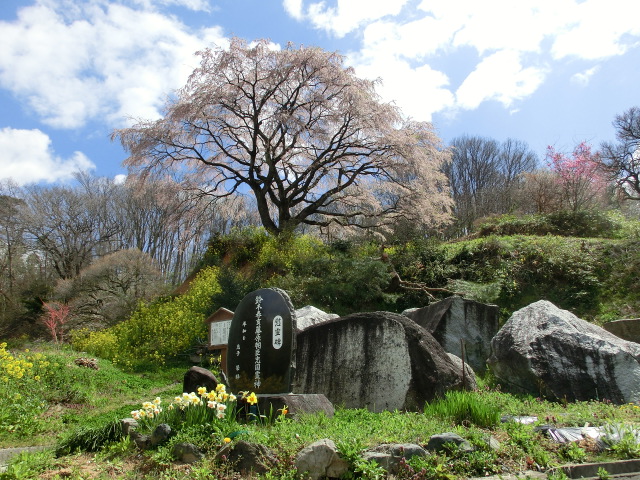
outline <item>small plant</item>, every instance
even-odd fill
[[[355,478],[366,480],[379,480],[386,477],[386,472],[378,463],[373,460],[368,461],[360,458],[361,459],[356,460],[354,467]]]
[[[563,470],[559,468],[554,470],[547,475],[547,479],[550,480],[569,480],[569,478],[567,474]]]
[[[12,458],[5,471],[0,473],[0,479],[5,480],[26,480],[39,478],[39,474],[51,466],[54,462],[53,453],[50,449],[37,452],[23,452]]]
[[[577,443],[573,442],[569,442],[560,449],[560,453],[562,457],[571,462],[576,463],[581,463],[585,461],[587,454],[584,449],[580,447]]]
[[[255,393],[241,392],[240,400],[232,393],[227,392],[224,384],[218,384],[214,391],[209,391],[204,387],[198,388],[198,392],[185,393],[175,397],[173,402],[164,410],[161,405],[162,401],[159,396],[152,401],[143,402],[142,408],[132,411],[131,415],[139,424],[140,428],[144,431],[150,432],[161,423],[166,423],[174,430],[182,429],[202,425],[207,425],[209,429],[213,430],[213,434],[220,436],[221,441],[227,438],[226,432],[235,427],[237,415],[239,410],[238,403],[251,408],[257,403],[257,397]]]
[[[603,440],[616,457],[623,459],[627,459],[640,458],[640,430],[633,426],[617,424],[607,426]]]
[[[457,476],[449,469],[448,460],[446,456],[435,455],[423,457],[415,456],[408,461],[401,459],[399,472],[397,478],[404,480],[454,480]]]
[[[599,480],[610,480],[611,476],[611,474],[603,467],[599,467],[597,471],[597,476]]]
[[[640,445],[634,433],[630,432],[625,432],[621,439],[618,442],[611,446],[611,450],[615,453],[616,456],[623,459],[627,459],[640,458]]]

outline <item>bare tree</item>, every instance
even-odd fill
[[[487,215],[508,213],[517,206],[516,193],[522,182],[522,174],[533,170],[537,163],[537,157],[524,142],[509,139],[501,144],[495,140],[481,137],[472,137],[464,135],[451,141],[452,157],[445,168],[455,204],[455,213],[460,233],[468,233],[477,219]]]
[[[31,236],[37,250],[49,260],[58,276],[63,279],[72,278],[79,274],[82,269],[90,264],[96,256],[105,254],[117,248],[113,243],[120,228],[119,222],[109,214],[110,208],[104,205],[111,197],[104,189],[99,196],[93,187],[100,188],[100,181],[96,180],[96,184],[86,185],[82,188],[71,188],[58,186],[47,188],[39,186],[25,187],[25,199],[26,206],[23,210],[23,219],[26,232]]]
[[[534,171],[538,164],[538,157],[534,152],[530,150],[528,144],[519,140],[511,139],[507,139],[501,145],[498,164],[498,168],[502,179],[501,200],[499,203],[503,214],[515,209],[518,204],[518,193],[524,182],[524,174]]]
[[[522,187],[519,191],[519,208],[523,213],[536,214],[542,214],[551,213],[562,209],[563,197],[562,185],[558,182],[557,175],[548,170],[536,170],[536,171],[525,173],[523,177],[524,183]]]
[[[131,178],[119,186],[116,198],[116,207],[122,229],[119,235],[120,248],[135,248],[149,254],[156,262],[167,279],[174,284],[184,279],[197,259],[203,254],[207,247],[207,241],[214,232],[223,233],[236,225],[242,225],[248,212],[241,198],[231,197],[216,199],[191,194],[183,190],[181,186],[169,179],[142,181],[138,178]]]
[[[24,253],[24,231],[20,221],[19,208],[25,204],[21,199],[12,196],[0,194],[0,271],[2,274],[0,277],[4,280],[0,286],[0,292],[7,300],[11,301],[13,294],[15,279],[15,262],[18,261],[18,256]]]
[[[132,127],[114,131],[112,137],[119,139],[130,155],[125,162],[133,174],[146,175],[171,173],[187,187],[215,197],[237,194],[253,196],[262,224],[270,233],[279,234],[302,225],[375,225],[404,216],[419,221],[442,221],[446,219],[449,201],[446,179],[440,172],[441,163],[448,158],[430,124],[404,121],[398,109],[379,100],[373,82],[357,78],[352,69],[343,67],[343,57],[317,48],[293,47],[276,50],[264,39],[251,46],[239,39],[232,39],[229,50],[206,50],[198,53],[201,63],[191,76],[186,86],[175,94],[167,104],[164,117],[156,121],[140,121]]]
[[[616,129],[616,137],[619,143],[606,142],[602,144],[600,152],[600,164],[609,175],[616,183],[623,198],[629,200],[640,200],[640,107],[632,107],[622,114],[616,116],[613,125]]]

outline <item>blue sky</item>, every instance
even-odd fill
[[[433,122],[445,144],[458,135],[475,135],[502,140],[512,138],[524,141],[542,158],[547,144],[567,153],[583,140],[596,147],[603,141],[614,139],[613,116],[640,104],[640,2],[633,0],[128,0],[0,0],[0,180],[10,178],[18,184],[68,182],[79,168],[98,175],[113,177],[127,173],[120,164],[127,154],[108,138],[113,129],[129,125],[132,118],[156,119],[169,92],[182,86],[197,62],[192,53],[208,46],[223,46],[235,35],[250,40],[266,37],[281,47],[289,43],[318,46],[344,54],[359,76],[383,80],[378,92],[388,101],[394,101],[408,117]]]

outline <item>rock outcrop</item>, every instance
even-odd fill
[[[490,354],[490,342],[499,330],[499,308],[495,305],[489,305],[470,300],[457,296],[453,296],[422,308],[409,310],[403,313],[431,333],[444,349],[447,352],[462,358],[463,355],[461,341],[464,341],[465,361],[477,372],[483,372],[486,368],[486,361]]]
[[[388,312],[357,313],[327,321],[303,331],[298,335],[296,357],[297,369],[294,384],[294,393],[323,393],[334,405],[342,405],[348,408],[367,408],[373,411],[393,410],[397,409],[422,410],[425,402],[443,394],[448,390],[462,388],[463,377],[461,369],[456,367],[442,347],[427,331],[405,316]],[[466,379],[469,387],[471,379]]]
[[[608,399],[616,403],[640,402],[640,345],[623,340],[601,328],[578,318],[570,312],[560,309],[548,301],[538,301],[514,313],[491,342],[492,354],[488,362],[495,376],[504,384],[532,394],[570,401],[579,401]]]

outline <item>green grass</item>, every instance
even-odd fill
[[[444,398],[425,405],[424,412],[424,416],[435,416],[449,420],[456,424],[465,425],[473,425],[483,428],[493,428],[497,426],[500,421],[500,411],[498,407],[487,402],[481,397],[474,392],[460,391],[451,391],[446,393]]]
[[[18,456],[0,479],[53,478],[112,478],[116,471],[118,477],[175,479],[198,478],[233,478],[231,466],[213,458],[227,435],[235,442],[241,439],[269,446],[278,459],[278,465],[263,478],[296,478],[292,460],[300,449],[322,438],[331,438],[351,464],[350,478],[379,478],[379,468],[358,458],[362,450],[384,443],[417,443],[424,446],[432,435],[450,431],[458,433],[476,448],[470,453],[453,449],[404,463],[398,478],[451,480],[455,478],[513,473],[538,465],[546,469],[572,461],[640,457],[640,449],[632,435],[640,419],[640,407],[633,405],[617,406],[603,402],[555,403],[532,397],[510,395],[488,384],[474,392],[450,392],[442,399],[429,403],[422,412],[391,412],[373,413],[366,410],[338,408],[332,419],[320,414],[302,416],[295,420],[278,417],[273,421],[216,423],[211,419],[185,423],[186,416],[171,421],[174,433],[167,444],[140,452],[131,440],[122,436],[117,420],[128,416],[145,401],[159,397],[166,406],[181,392],[181,381],[188,364],[133,374],[122,371],[103,359],[98,361],[99,370],[78,367],[73,360],[81,355],[69,349],[59,349],[43,344],[28,350],[9,350],[12,361],[34,356],[36,350],[52,364],[38,382],[26,375],[2,385],[9,397],[18,393],[35,400],[15,415],[34,417],[30,429],[8,429],[5,424],[0,434],[3,446],[50,444],[51,450]],[[598,453],[588,445],[557,446],[530,425],[498,422],[498,417],[532,415],[539,417],[538,423],[559,426],[614,425],[627,435],[603,453]],[[181,466],[174,461],[170,449],[176,442],[192,442],[206,453],[204,461],[192,466]],[[490,448],[488,442],[491,436],[501,444],[497,449]],[[91,476],[85,471],[90,463]]]

